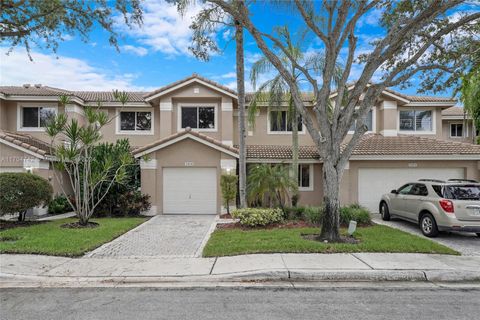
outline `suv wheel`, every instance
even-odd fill
[[[434,218],[430,213],[423,214],[419,222],[421,230],[424,235],[428,237],[435,237],[439,234],[438,228],[436,222]]]
[[[382,220],[387,221],[391,220],[390,219],[389,209],[387,204],[384,202],[382,202],[380,206],[380,212],[382,219]]]

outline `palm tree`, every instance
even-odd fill
[[[292,98],[291,89],[280,73],[277,72],[273,78],[260,84],[253,96],[248,109],[248,121],[250,125],[255,126],[256,115],[261,107],[267,105],[272,109],[283,110],[284,106],[284,102],[287,102],[286,108],[287,120],[292,132],[292,159],[291,174],[295,182],[298,181],[298,157],[299,153],[298,132],[298,126],[302,121],[299,117]],[[301,87],[303,79],[300,71],[292,62],[291,57],[304,68],[312,70],[316,73],[320,72],[324,65],[324,56],[318,52],[311,52],[307,53],[301,50],[307,33],[303,31],[295,42],[291,37],[287,27],[281,27],[276,30],[284,41],[287,53],[279,50],[278,56],[290,74],[296,81],[296,87]],[[265,55],[252,65],[250,79],[254,88],[255,89],[260,76],[277,70]],[[279,123],[283,120],[281,112],[274,112],[275,120]],[[338,78],[341,76],[339,67],[337,72]]]
[[[256,164],[251,166],[249,171],[247,188],[248,192],[247,196],[249,204],[258,204],[265,206],[279,205],[282,209],[284,211],[285,200],[289,197],[291,191],[297,192],[297,180],[292,179],[288,169],[285,165],[279,164],[274,165],[268,164]]]

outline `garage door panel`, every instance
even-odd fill
[[[217,175],[216,168],[163,168],[163,212],[166,214],[215,214],[217,210]]]
[[[406,183],[418,180],[423,178],[428,179],[436,179],[445,180],[455,178],[464,178],[464,168],[360,168],[358,172],[358,203],[373,212],[378,212],[378,206],[382,195],[389,192],[393,189],[396,189]]]

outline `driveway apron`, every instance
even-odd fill
[[[138,227],[128,232],[114,240],[98,248],[86,255],[86,257],[103,258],[129,258],[148,257],[152,258],[157,257],[194,257],[202,252],[199,251],[212,231],[216,216],[212,215],[160,215],[152,218]]]

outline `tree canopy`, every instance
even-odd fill
[[[56,51],[60,42],[68,36],[79,34],[85,43],[89,38],[89,32],[98,25],[109,33],[109,43],[117,47],[117,34],[114,27],[116,21],[129,25],[142,23],[142,17],[141,0],[99,0],[93,1],[85,0],[3,0],[0,3],[0,39],[10,45],[12,49],[18,46],[24,46],[29,54],[32,44]]]

